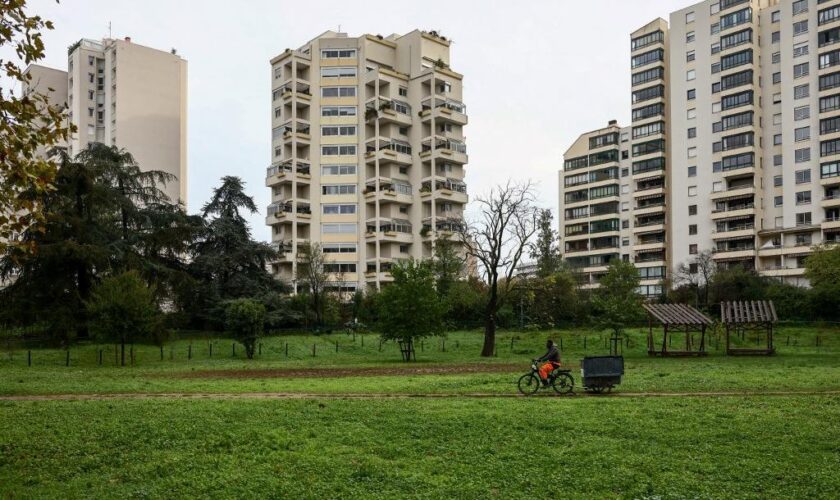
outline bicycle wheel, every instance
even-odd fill
[[[555,391],[559,394],[568,394],[572,392],[574,387],[574,380],[572,376],[568,373],[562,373],[557,376],[552,385]]]
[[[541,383],[538,377],[532,373],[523,375],[518,382],[518,388],[521,393],[526,396],[531,395],[535,393],[539,390]]]

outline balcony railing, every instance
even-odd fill
[[[738,251],[748,251],[755,250],[755,245],[735,245],[733,246],[718,247],[713,249],[713,253],[737,252]]]
[[[747,204],[732,205],[722,208],[717,208],[712,210],[712,213],[719,213],[733,211],[756,208],[755,207],[754,203],[745,203]]]
[[[298,204],[296,210],[293,206],[293,203],[289,202],[283,203],[275,203],[268,205],[267,210],[267,215],[271,216],[277,213],[292,213],[293,211],[299,214],[311,214],[311,210],[310,205],[306,204]]]
[[[291,160],[288,160],[285,162],[275,166],[271,166],[267,168],[267,177],[283,172],[290,173],[292,172],[292,167]],[[296,169],[297,173],[301,174],[310,175],[310,164],[298,163]]]
[[[716,228],[715,233],[722,233],[739,231],[752,229],[756,228],[754,223],[747,223],[745,224],[740,224],[732,225],[721,227]]]

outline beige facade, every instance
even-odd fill
[[[78,128],[68,144],[69,154],[74,155],[82,150],[91,142],[98,142],[123,148],[130,152],[143,169],[165,171],[178,179],[167,184],[164,190],[173,201],[187,203],[187,61],[173,52],[161,51],[133,43],[129,37],[123,40],[107,39],[100,41],[83,39],[69,48],[66,86],[70,120]]]
[[[389,270],[398,259],[431,257],[434,239],[450,234],[461,225],[467,197],[464,171],[467,161],[464,128],[468,120],[462,98],[462,75],[450,69],[450,42],[441,36],[417,30],[404,35],[351,37],[329,30],[296,50],[289,49],[271,60],[272,161],[267,170],[266,185],[272,189],[272,201],[267,210],[266,223],[272,227],[272,239],[282,249],[282,257],[271,266],[275,274],[297,288],[297,255],[301,245],[319,242],[327,259],[333,288],[349,292],[366,287],[378,288],[392,279]]]
[[[708,0],[672,13],[668,24],[659,19],[631,35],[633,93],[630,169],[634,178],[649,158],[661,156],[665,183],[665,218],[666,266],[669,274],[682,265],[691,265],[699,253],[709,251],[719,267],[742,266],[793,284],[804,284],[804,259],[816,244],[840,242],[840,47],[840,0]],[[652,132],[645,125],[662,119],[664,129],[662,151],[650,147],[650,156],[637,157],[640,133]],[[647,91],[654,84],[663,86],[661,118],[641,118],[649,104],[658,102],[657,91]],[[635,59],[651,52],[645,33],[661,31],[663,53]],[[665,81],[649,81],[647,71],[662,66]],[[631,202],[627,219],[638,224],[640,204]],[[571,175],[568,152],[561,180]]]
[[[67,83],[67,72],[65,71],[34,64],[27,66],[25,72],[30,78],[28,82],[24,85],[23,92],[26,95],[32,93],[41,95],[47,98],[50,107],[66,108],[68,104]],[[52,151],[44,151],[43,148],[37,152],[41,155],[48,155]],[[60,144],[55,147],[62,149],[66,149],[66,144]]]

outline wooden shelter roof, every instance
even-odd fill
[[[779,320],[772,301],[734,301],[734,302],[721,302],[721,321],[725,324],[768,323],[774,323]]]
[[[712,325],[711,319],[693,307],[683,304],[643,304],[644,309],[654,318],[664,325]]]

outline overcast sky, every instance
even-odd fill
[[[406,33],[414,29],[436,30],[453,40],[451,67],[464,75],[464,97],[470,122],[465,131],[470,161],[467,170],[468,191],[472,197],[505,180],[530,178],[539,183],[540,203],[557,211],[557,173],[564,151],[580,133],[604,126],[611,119],[618,119],[622,125],[629,123],[629,33],[647,22],[693,3],[689,0],[479,1],[391,1],[141,0],[30,0],[30,11],[55,22],[55,30],[45,35],[47,55],[42,64],[66,70],[66,48],[78,39],[107,37],[109,21],[114,37],[130,36],[134,42],[164,50],[175,48],[189,62],[188,127],[189,211],[196,212],[223,175],[240,175],[262,210],[250,218],[256,238],[270,239],[263,215],[271,193],[264,185],[265,168],[270,162],[270,59],[289,47],[297,47],[325,30],[341,28],[348,35]]]

